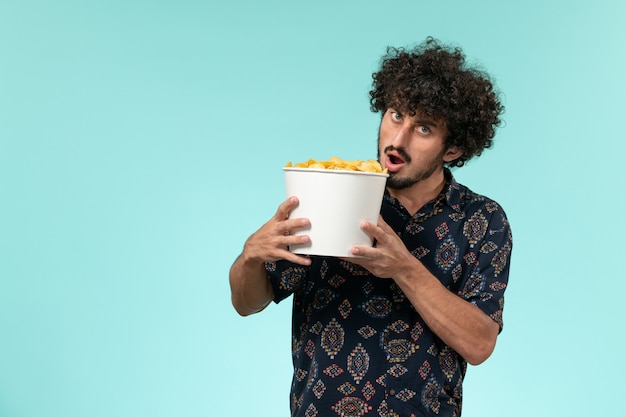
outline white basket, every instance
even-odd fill
[[[310,243],[306,245],[296,245],[289,248],[292,252],[300,254],[345,257],[351,257],[350,248],[357,245],[364,246],[372,246],[372,239],[360,229],[360,224],[364,220],[377,224],[388,174],[368,172],[303,168],[284,168],[287,197],[297,195],[300,204],[290,213],[290,218],[308,218],[311,224],[310,228],[299,230],[296,234],[310,236]]]

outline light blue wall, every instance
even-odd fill
[[[403,46],[417,43],[429,35],[463,46],[469,58],[491,72],[504,94],[506,126],[499,131],[494,149],[455,173],[460,182],[501,202],[513,226],[515,244],[503,332],[491,360],[467,372],[464,416],[616,416],[624,390],[623,318],[625,225],[624,175],[620,165],[624,149],[626,3],[620,0],[576,1],[326,1],[72,1],[0,0],[0,417],[287,416],[290,375],[290,307],[288,301],[244,320],[230,306],[227,274],[246,237],[270,217],[284,196],[281,166],[288,161],[339,155],[348,159],[374,157],[378,116],[369,112],[368,94],[372,74],[387,45]]]

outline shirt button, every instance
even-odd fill
[[[395,396],[396,392],[394,389],[390,389],[392,390],[389,390],[389,394],[392,396]]]

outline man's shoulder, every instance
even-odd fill
[[[449,204],[456,210],[467,214],[473,212],[484,209],[491,213],[492,212],[499,211],[504,212],[502,206],[495,200],[483,194],[474,191],[467,186],[460,183],[454,180],[451,181],[447,199]]]

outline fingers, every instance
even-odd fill
[[[290,212],[297,206],[299,202],[296,196],[290,197],[282,203],[280,205],[275,215],[275,218],[280,221],[285,220],[289,217]]]
[[[294,263],[305,266],[309,266],[312,262],[312,261],[309,257],[298,255],[290,252],[286,252],[288,253],[282,258],[284,259],[293,263]]]
[[[301,265],[310,265],[311,261],[308,257],[297,255],[289,250],[289,246],[301,245],[309,243],[311,239],[306,235],[284,235],[276,238],[274,245],[270,244],[264,247],[270,251],[271,255],[270,260],[278,260],[283,259]]]
[[[290,197],[281,204],[272,218],[248,239],[244,248],[252,256],[256,259],[260,259],[264,261],[273,261],[284,259],[302,265],[309,265],[310,261],[308,258],[294,254],[288,250],[289,246],[307,244],[310,240],[309,236],[296,234],[297,231],[310,226],[309,220],[305,218],[301,218],[289,219],[290,212],[298,205],[298,199],[295,197]]]
[[[385,234],[381,228],[374,224],[368,221],[362,221],[360,225],[361,229],[364,231],[377,242],[384,238]],[[378,252],[375,247],[359,246],[355,246],[351,248],[351,253],[356,256],[372,258],[377,256]],[[383,219],[379,219],[379,223],[380,221]]]
[[[278,223],[277,228],[279,234],[289,234],[295,230],[307,227],[310,225],[309,220],[304,218],[290,219],[289,217],[292,210],[298,205],[299,201],[294,195],[283,202],[279,207],[274,217],[274,218]]]
[[[249,237],[244,246],[244,251],[250,258],[265,262],[276,261],[281,259],[285,259],[299,264],[306,265],[310,263],[307,259],[299,256],[289,251],[289,247],[294,245],[305,244],[309,242],[310,238],[305,235],[290,235],[278,234],[262,228],[258,231]]]
[[[390,232],[394,234],[395,234],[395,231],[386,223],[381,215],[379,215],[378,224],[379,227],[386,232]]]
[[[369,234],[369,235],[377,241],[381,241],[386,236],[385,230],[383,230],[383,223],[386,227],[386,224],[382,219],[383,218],[379,218],[379,222],[378,226],[372,223],[367,221],[363,221],[360,226],[362,230]]]
[[[310,237],[307,235],[287,235],[283,238],[282,243],[284,243],[284,246],[289,246],[302,245],[310,243]]]
[[[358,246],[353,247],[351,251],[353,255],[371,258],[379,257],[380,253],[377,247],[389,245],[390,239],[389,233],[390,234],[395,237],[395,233],[391,228],[382,218],[383,217],[379,215],[378,226],[368,221],[363,221],[360,226],[362,230],[372,237],[376,243],[374,247]]]
[[[379,255],[379,251],[374,247],[360,246],[355,246],[351,248],[351,253],[356,256],[366,258],[375,258]],[[357,258],[351,258],[350,261],[354,263],[361,264]]]

